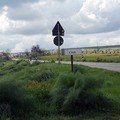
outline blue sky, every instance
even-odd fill
[[[16,52],[25,51],[27,48],[28,50],[34,45],[39,44],[42,49],[55,49],[58,47],[53,44],[53,40],[54,38],[52,35],[52,30],[58,20],[60,22],[64,29],[65,30],[64,43],[61,47],[61,48],[84,47],[102,45],[111,45],[120,44],[120,13],[119,15],[120,7],[120,0],[74,0],[76,1],[70,0],[1,0],[0,3],[0,51],[5,51],[8,49],[12,52]]]

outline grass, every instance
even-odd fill
[[[95,62],[120,62],[120,54],[84,54],[80,55],[75,55],[74,57],[74,61],[80,61]],[[56,61],[58,57],[57,55],[53,55],[49,56],[42,56],[41,59],[44,60],[52,60]],[[61,59],[64,61],[70,61],[70,56],[62,55],[61,54]]]
[[[104,113],[106,114],[102,113],[103,114],[95,113],[97,114],[93,113],[89,114],[91,113],[83,115],[82,115],[71,117],[67,116],[69,117],[61,116],[53,116],[46,118],[46,117],[41,120],[119,120],[120,118],[120,116],[112,113]]]
[[[14,88],[19,91],[19,87],[21,88],[24,94],[23,93],[24,96],[20,93],[17,94],[18,98],[21,97],[29,96],[29,100],[27,97],[26,99],[33,103],[34,107],[31,112],[32,113],[27,113],[21,118],[16,116],[14,119],[17,120],[22,120],[20,119],[27,120],[79,120],[111,120],[120,119],[120,111],[119,113],[120,105],[120,73],[101,69],[85,67],[85,66],[78,65],[74,66],[74,73],[71,73],[71,70],[70,65],[65,65],[61,64],[61,65],[53,63],[39,63],[30,65],[28,61],[20,60],[22,61],[9,61],[1,63],[0,64],[0,85],[3,86],[4,81],[8,81],[13,83],[9,84],[5,83],[6,87],[5,86],[6,90],[7,93],[7,86],[11,91],[11,93]],[[73,98],[70,96],[75,96],[72,92],[73,86],[77,88],[79,88],[82,84],[87,86],[88,87],[89,87],[88,91],[91,91],[94,86],[94,81],[98,79],[99,80],[103,80],[102,87],[99,88],[99,91],[107,98],[113,101],[114,104],[116,109],[111,111],[112,110],[104,111],[106,110],[100,111],[96,111],[92,110],[84,112],[84,114],[73,115],[69,114],[67,115],[59,113],[59,115],[56,109],[56,106],[52,101],[50,94],[50,92],[54,90],[55,86],[56,86],[56,89],[62,85],[67,85],[67,89],[68,94],[62,96],[67,98],[66,100],[70,105],[69,98]],[[1,120],[5,120],[7,119],[12,120],[11,116],[1,116]],[[83,80],[87,80],[87,79],[93,81],[93,82],[88,84],[88,85],[83,83]],[[99,83],[97,88],[95,88],[93,92],[97,92],[99,85]],[[14,87],[10,86],[13,85],[18,85]],[[0,98],[2,94],[2,92],[1,91],[0,94]],[[11,102],[13,98],[15,97],[11,97]],[[15,90],[13,93],[16,95]]]

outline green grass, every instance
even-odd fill
[[[74,57],[74,61],[80,61],[95,62],[120,62],[120,54],[84,54],[80,55],[75,55]],[[39,59],[48,60],[52,60],[56,61],[58,57],[57,55],[52,55],[48,56],[43,56]],[[64,61],[70,61],[70,56],[62,55],[61,54],[61,59]],[[81,57],[84,56],[83,58]]]
[[[115,120],[120,119],[120,111],[119,113],[120,105],[120,73],[101,69],[85,67],[85,66],[78,65],[74,66],[74,73],[71,73],[71,70],[70,65],[57,64],[53,63],[35,63],[31,65],[30,65],[28,61],[24,61],[22,60],[20,61],[9,61],[1,63],[0,64],[0,86],[6,85],[8,85],[4,87],[6,90],[2,92],[6,93],[8,92],[7,89],[8,86],[8,90],[12,92],[15,88],[18,92],[17,96],[29,100],[33,103],[34,107],[30,113],[26,112],[26,115],[21,118],[17,116],[13,119],[18,120],[22,119],[27,120],[80,120],[104,120],[102,119]],[[57,111],[56,106],[52,101],[51,96],[51,91],[56,91],[53,89],[57,89],[61,86],[66,88],[67,92],[65,95],[61,92],[62,89],[58,89],[61,90],[59,91],[61,95],[63,94],[66,100],[63,104],[68,103],[65,105],[70,105],[70,103],[69,99],[74,100],[76,100],[71,96],[75,96],[72,91],[75,87],[77,92],[77,88],[81,87],[89,92],[89,90],[92,94],[92,95],[98,91],[104,96],[108,99],[112,100],[115,107],[115,110],[105,110],[99,111],[89,110],[81,114],[74,115],[70,114],[65,115],[63,111],[62,115],[61,112]],[[1,117],[2,120],[6,120],[8,118],[12,120],[11,116],[6,117],[2,116]],[[103,82],[99,87],[99,84],[95,81],[97,80],[102,80]],[[21,88],[24,94],[19,94],[19,87]],[[14,100],[14,97],[10,97],[11,101]],[[0,94],[0,98],[2,94],[3,95],[1,90]],[[84,80],[89,82],[85,83],[84,84]],[[16,95],[15,90],[13,93]],[[8,84],[5,82],[8,81]],[[94,87],[97,86],[97,88]],[[86,88],[87,85],[87,90]],[[58,93],[57,96],[59,95]]]
[[[68,117],[62,116],[53,116],[46,118],[46,117],[41,120],[119,120],[120,118],[120,116],[116,114],[110,113],[104,113],[106,114],[102,113],[103,114],[95,113],[97,114],[93,113],[89,114],[91,113],[83,115],[81,115],[72,117],[66,116]]]

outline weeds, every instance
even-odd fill
[[[100,90],[102,88],[104,81],[103,77],[98,74],[99,75],[93,76],[87,73],[85,77],[83,74],[81,74],[81,70],[84,71],[83,67],[82,69],[78,67],[77,69],[80,71],[80,74],[77,70],[77,73],[73,73],[69,74],[65,73],[60,76],[53,89],[51,93],[52,97],[53,97],[53,101],[56,103],[58,112],[60,112],[66,114],[72,115],[74,114],[78,114],[82,113],[86,111],[92,111],[96,110],[99,111],[109,109],[113,107],[113,103],[112,100],[109,99],[104,96]]]
[[[23,116],[33,109],[32,98],[31,96],[27,95],[25,91],[20,84],[19,84],[15,81],[3,80],[5,81],[0,81],[0,109],[4,108],[3,109],[0,114],[2,115],[11,116],[21,116],[21,117]],[[3,105],[4,107],[2,107]]]
[[[71,118],[63,117],[67,115],[69,116],[84,115],[91,112],[95,113],[96,112],[100,113],[103,112],[115,112],[119,114],[119,104],[120,104],[119,100],[120,96],[119,91],[120,80],[119,82],[120,74],[116,72],[105,71],[107,70],[94,69],[78,65],[74,65],[74,72],[70,74],[69,65],[58,65],[54,63],[37,63],[31,65],[26,61],[9,61],[3,64],[1,62],[0,73],[0,106],[6,108],[6,116],[3,111],[2,113],[1,119],[12,119],[19,120],[23,118],[23,120],[27,120],[48,119],[58,119],[58,117],[63,115],[64,116],[59,118],[62,119],[74,120],[78,119],[77,117]],[[89,117],[91,115],[88,115],[88,119]]]

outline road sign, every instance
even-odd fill
[[[58,40],[58,36],[56,36],[53,41],[56,46],[58,46]],[[59,38],[60,40],[60,47],[63,43],[64,42],[62,37]]]
[[[69,48],[67,49],[62,49],[62,54],[65,55],[70,55],[71,57],[71,70],[73,73],[73,55],[77,55],[82,54],[82,49],[78,48]]]
[[[55,36],[59,36],[57,35],[61,36],[64,36],[64,30],[59,21],[58,21],[52,31],[52,35]]]
[[[52,31],[52,35],[57,37],[54,38],[54,44],[58,46],[58,64],[60,64],[60,45],[64,44],[63,43],[63,39],[59,36],[64,36],[64,30],[60,23],[59,22],[58,20],[55,26]]]
[[[78,48],[67,48],[69,49],[64,49],[62,50],[62,54],[67,55],[77,55],[82,54],[82,49]]]

